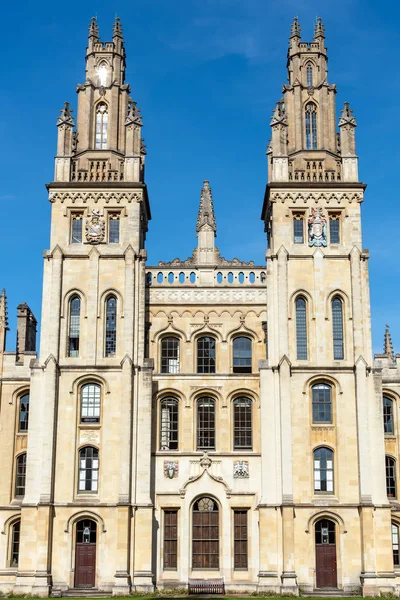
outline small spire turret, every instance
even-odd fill
[[[97,22],[97,17],[92,17],[89,26],[88,45],[90,50],[93,50],[95,44],[99,42],[99,28]]]
[[[300,39],[301,37],[301,28],[297,17],[294,17],[291,27],[291,32],[290,39],[294,38],[296,37]]]
[[[204,180],[203,186],[201,192],[199,209],[196,227],[196,232],[199,233],[203,229],[210,230],[214,232],[214,237],[216,237],[216,222],[214,212],[211,188],[210,188],[208,180]]]
[[[357,125],[353,111],[351,110],[349,102],[345,102],[339,119],[340,139],[340,148],[342,160],[343,181],[358,181],[358,159],[356,155],[355,129]]]
[[[119,38],[123,39],[122,26],[120,20],[120,18],[116,16],[115,21],[113,27],[113,38],[119,37]]]
[[[386,327],[384,337],[384,354],[388,356],[392,364],[396,361],[395,360],[393,346],[388,324]]]
[[[6,333],[8,330],[8,318],[7,301],[6,292],[3,288],[0,295],[0,353],[4,352],[6,345]],[[1,369],[1,363],[0,366]]]
[[[314,40],[318,40],[320,38],[324,39],[325,37],[325,27],[322,21],[322,17],[317,17],[317,19],[316,23],[314,27]]]

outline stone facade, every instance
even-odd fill
[[[396,542],[400,520],[396,483],[399,479],[399,432],[400,370],[387,329],[383,355],[372,356],[367,250],[361,244],[361,207],[366,186],[358,180],[354,114],[346,102],[336,131],[335,86],[327,82],[327,58],[323,23],[318,19],[312,43],[302,42],[297,18],[293,23],[288,52],[289,79],[271,120],[272,138],[267,152],[269,177],[262,214],[268,239],[267,262],[261,265],[223,258],[215,244],[217,227],[209,181],[203,183],[196,226],[197,246],[189,258],[146,267],[145,239],[151,213],[144,176],[145,148],[141,135],[142,119],[125,80],[125,50],[119,19],[115,21],[112,42],[101,43],[95,19],[90,24],[85,83],[78,86],[77,130],[68,102],[58,118],[58,139],[54,181],[47,186],[52,209],[50,249],[45,252],[40,352],[35,351],[36,320],[25,302],[18,307],[17,351],[6,352],[7,306],[5,291],[0,295],[0,418],[2,469],[0,488],[0,592],[61,595],[73,587],[86,587],[120,595],[166,587],[186,587],[191,579],[223,579],[228,591],[306,592],[329,586],[350,593],[361,589],[365,596],[400,592],[400,564]]]

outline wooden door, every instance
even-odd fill
[[[337,588],[336,556],[336,545],[326,544],[316,545],[316,582],[317,588],[325,588],[323,587]]]
[[[96,522],[89,519],[83,519],[77,523],[76,528],[75,564],[75,587],[84,588],[91,588],[95,587],[96,548],[96,543],[97,527]]]
[[[75,573],[75,587],[84,588],[91,588],[95,586],[95,575],[96,553],[96,543],[76,543],[76,550]]]
[[[316,568],[316,584],[317,588],[337,588],[337,568],[336,553],[335,530],[335,524],[327,519],[323,519],[317,523],[315,528]]]

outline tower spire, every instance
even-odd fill
[[[393,346],[388,324],[386,327],[384,337],[384,353],[388,356],[392,363],[394,363],[395,362]]]
[[[203,186],[201,192],[199,209],[196,227],[196,232],[198,233],[202,230],[210,230],[214,232],[214,237],[216,237],[216,222],[214,212],[211,189],[208,180],[204,180]]]

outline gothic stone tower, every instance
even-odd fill
[[[138,590],[152,587],[151,559],[150,442],[151,362],[144,358],[145,277],[145,238],[150,212],[144,176],[144,147],[141,135],[142,120],[125,79],[125,51],[120,21],[116,19],[111,42],[100,42],[97,24],[94,18],[89,29],[85,82],[77,87],[78,111],[76,132],[68,102],[64,107],[58,120],[58,139],[54,181],[47,186],[52,207],[50,248],[44,255],[43,309],[40,354],[32,370],[26,489],[22,504],[20,556],[15,592],[46,595],[50,584],[60,590],[79,585],[96,586],[114,593],[128,593],[131,582]],[[88,576],[86,566],[94,563],[93,541],[97,543],[96,570]]]
[[[279,583],[292,590],[329,586],[350,590],[362,584],[365,595],[374,595],[378,589],[391,588],[390,577],[394,576],[390,541],[390,511],[385,486],[383,427],[380,391],[373,386],[368,268],[368,253],[362,246],[360,211],[365,185],[359,182],[354,134],[356,121],[347,102],[339,120],[340,135],[336,134],[335,85],[328,83],[327,56],[323,23],[318,18],[312,43],[301,42],[299,23],[294,19],[288,53],[288,83],[283,86],[283,97],[277,104],[271,121],[272,141],[267,153],[269,177],[262,214],[268,235],[267,270],[268,357],[261,369],[261,396],[263,441],[262,496],[260,507],[260,536],[265,540],[260,549],[260,575],[266,587]],[[277,539],[281,554],[268,551]]]

